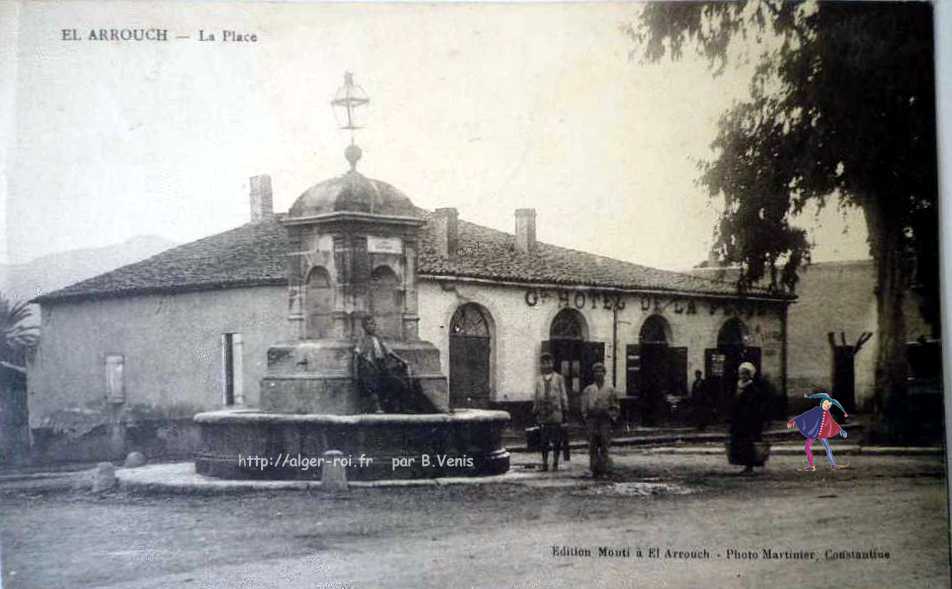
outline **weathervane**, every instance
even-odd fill
[[[354,142],[354,131],[363,127],[362,112],[359,108],[369,104],[369,99],[365,91],[353,81],[353,74],[345,71],[344,80],[344,85],[339,88],[331,102],[340,129],[349,130],[351,135],[351,142],[345,151],[345,157],[350,164],[352,171],[356,169],[356,165],[362,155],[362,151]]]

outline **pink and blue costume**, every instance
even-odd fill
[[[847,433],[833,418],[828,409],[823,409],[822,402],[829,401],[836,406],[847,415],[841,404],[826,393],[818,393],[806,396],[808,398],[821,400],[821,405],[807,411],[792,419],[791,422],[807,440],[804,447],[808,462],[812,470],[814,464],[812,447],[815,440],[819,439],[825,448],[828,460],[833,467],[837,467],[828,439],[838,435],[846,439]]]

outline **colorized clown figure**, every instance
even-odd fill
[[[849,465],[838,465],[835,461],[828,439],[838,435],[846,439],[847,433],[833,418],[829,410],[834,403],[847,417],[846,412],[842,405],[825,392],[820,391],[805,397],[820,400],[820,405],[811,409],[788,421],[787,428],[792,430],[795,426],[806,439],[804,450],[809,464],[801,469],[805,471],[816,471],[812,450],[814,441],[819,439],[825,448],[827,457],[833,470],[847,469]]]

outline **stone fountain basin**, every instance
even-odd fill
[[[502,435],[510,420],[508,412],[470,409],[434,414],[366,414],[360,415],[286,414],[247,409],[235,409],[201,413],[195,416],[201,435],[200,449],[195,456],[196,473],[226,479],[294,480],[320,479],[324,461],[335,459],[325,457],[325,451],[339,451],[338,464],[345,466],[349,480],[411,479],[445,477],[498,475],[508,471],[511,457],[502,444]]]

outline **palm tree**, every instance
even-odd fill
[[[36,346],[39,336],[37,327],[24,325],[25,320],[32,316],[32,311],[26,301],[12,302],[0,292],[0,361],[15,366],[24,367],[27,356]]]

